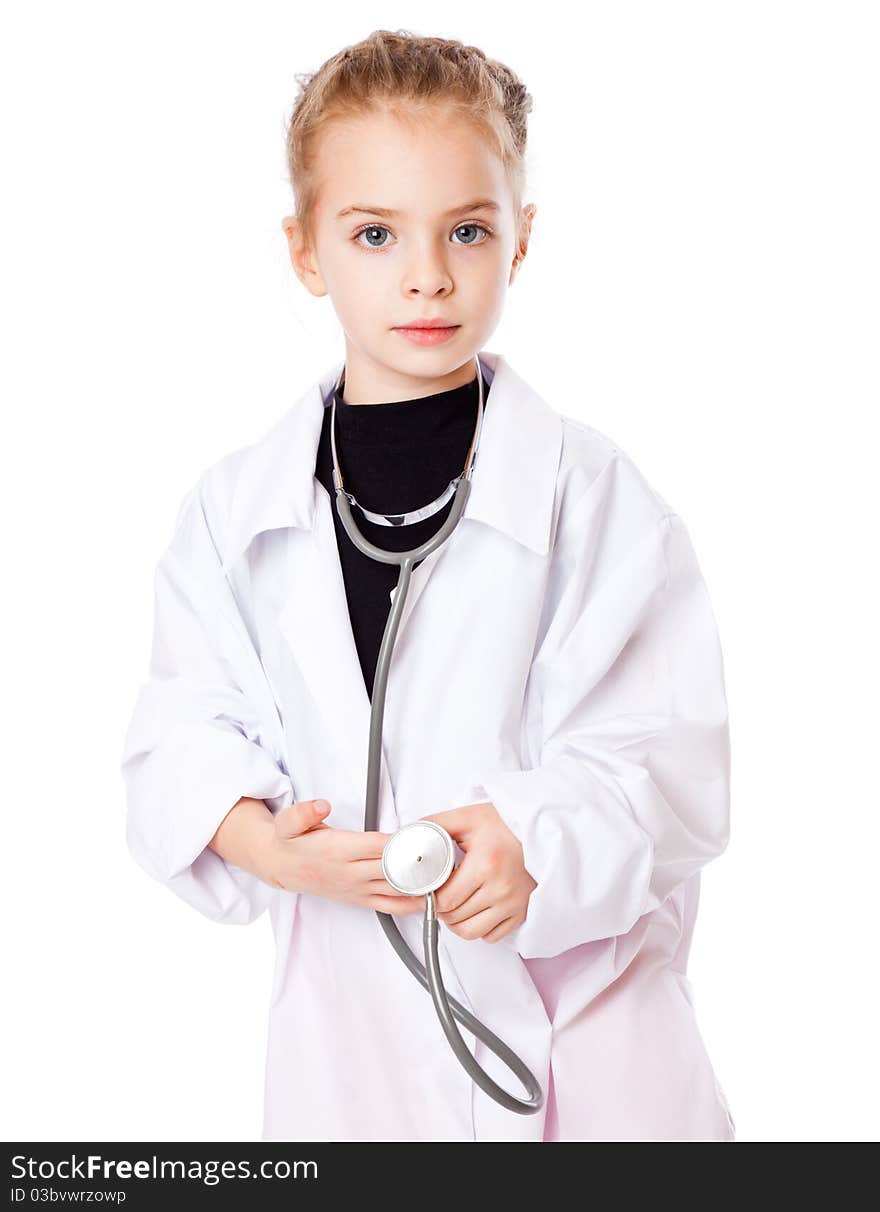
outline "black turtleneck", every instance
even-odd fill
[[[453,478],[462,472],[477,419],[477,376],[459,387],[410,400],[375,404],[348,404],[336,391],[336,445],[345,487],[366,509],[386,514],[403,513],[426,505],[438,497]],[[350,540],[338,515],[332,481],[332,453],[330,441],[332,402],[326,406],[316,462],[315,476],[329,494],[353,634],[368,694],[371,698],[380,645],[391,606],[390,594],[399,579],[399,565],[385,565],[362,554]],[[400,526],[385,526],[369,521],[355,505],[351,511],[364,538],[387,551],[412,550],[434,535],[448,518],[453,502],[452,498],[436,514],[420,521]],[[489,388],[483,376],[483,403],[487,408]]]

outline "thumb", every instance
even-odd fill
[[[291,838],[302,834],[320,825],[330,810],[330,804],[325,800],[320,799],[311,801],[302,801],[289,805],[275,816],[276,835],[283,838]]]
[[[463,806],[424,816],[420,819],[433,822],[443,827],[456,842],[463,840],[468,832],[472,822],[467,806]]]

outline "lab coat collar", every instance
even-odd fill
[[[562,418],[514,371],[503,355],[483,350],[478,356],[490,390],[469,497],[461,520],[470,519],[490,525],[542,556],[549,552],[555,487],[562,440]],[[315,528],[316,493],[322,489],[314,474],[324,413],[345,362],[341,360],[308,389],[264,436],[246,451],[235,484],[223,565],[227,573],[259,533],[281,527]]]

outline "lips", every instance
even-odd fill
[[[459,325],[435,324],[426,326],[422,321],[416,325],[396,327],[394,330],[411,342],[423,345],[435,345],[451,339],[458,330]]]
[[[395,327],[402,330],[429,330],[437,328],[451,328],[458,327],[458,325],[450,324],[443,321],[438,320],[434,321],[419,321],[409,324]]]

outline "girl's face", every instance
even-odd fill
[[[512,191],[503,165],[482,134],[459,117],[440,109],[418,121],[402,121],[391,113],[371,113],[350,121],[331,123],[320,136],[315,168],[319,184],[314,217],[315,246],[306,248],[298,222],[289,216],[284,223],[295,273],[315,297],[329,294],[346,335],[346,399],[352,402],[380,402],[414,398],[457,386],[474,379],[474,359],[499,322],[507,290],[526,251],[535,206],[529,204],[514,216]],[[425,319],[439,319],[454,328],[443,342],[420,344],[398,330]]]

